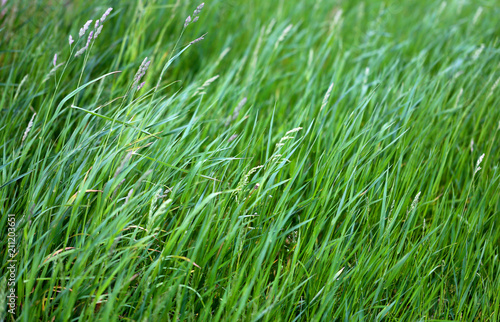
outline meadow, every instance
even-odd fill
[[[374,0],[215,0],[204,4],[188,0],[61,1],[49,0],[3,0],[0,9],[0,210],[1,243],[0,320],[13,321],[404,321],[500,321],[500,48],[500,2],[493,0],[408,1]]]

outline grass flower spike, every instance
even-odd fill
[[[193,15],[193,17],[189,16],[185,19],[184,26],[184,28],[188,26],[191,23],[198,21],[199,17],[199,15],[204,6],[204,3],[202,3],[194,10]]]
[[[191,17],[192,16],[188,16],[185,21],[184,23],[184,27],[187,27],[192,20]]]
[[[477,161],[476,166],[474,173],[475,175],[480,169],[481,171],[481,169],[480,165],[484,158],[485,154],[483,153],[479,158]]]
[[[105,21],[106,17],[110,14],[113,9],[114,8],[108,8],[102,16],[101,15],[100,22],[101,24]]]
[[[36,115],[36,113],[34,113],[26,129],[22,138],[22,142],[24,142],[32,128],[34,119]]]
[[[146,57],[141,64],[135,76],[134,77],[133,83],[133,87],[136,87],[137,86],[137,90],[141,89],[144,84],[144,83],[138,86],[137,85],[139,82],[145,74],[148,69],[151,62],[149,59],[149,62],[147,57]]]
[[[79,37],[82,37],[86,32],[89,28],[89,27],[93,20],[88,20],[85,24],[80,30],[79,35]]]

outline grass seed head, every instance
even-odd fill
[[[299,131],[302,130],[302,127],[298,127],[296,128],[295,128],[285,133],[285,136],[289,136],[288,135]]]
[[[477,159],[476,168],[474,174],[476,174],[480,169],[481,171],[481,169],[480,165],[484,158],[485,154],[484,153],[479,157],[478,161]]]
[[[193,15],[193,17],[189,16],[185,19],[184,25],[184,29],[185,28],[191,23],[198,21],[199,17],[199,15],[204,6],[204,3],[202,3],[194,10]]]
[[[237,187],[236,190],[240,192],[238,194],[241,198],[241,194],[242,192],[244,187],[248,184],[250,176],[256,172],[260,169],[264,167],[263,165],[259,165],[249,170],[242,178],[239,182]]]
[[[337,10],[330,26],[330,30],[333,30],[340,22],[342,17],[343,11],[344,10],[340,9],[338,10]]]
[[[293,24],[289,24],[283,31],[279,37],[275,44],[275,48],[277,48],[280,43],[283,42],[286,37],[293,27]]]
[[[219,78],[219,75],[215,75],[217,76],[212,77],[204,82],[202,86],[198,87],[198,88],[193,96],[200,95],[204,95],[207,93],[203,91],[206,89],[204,88],[206,88],[217,79]]]
[[[282,138],[281,138],[280,142],[282,142],[286,140],[294,139],[296,137],[290,136],[286,136]]]
[[[419,191],[415,197],[411,205],[409,212],[412,212],[416,207],[419,201],[421,193],[421,191]]]
[[[93,20],[88,20],[85,24],[80,30],[79,35],[79,37],[82,37],[86,32],[89,28],[89,27]]]
[[[237,138],[239,136],[237,134],[233,134],[228,140],[228,143],[231,142]]]
[[[94,39],[96,39],[101,32],[103,27],[103,25],[100,25],[97,29],[94,36]]]
[[[36,113],[34,113],[24,133],[22,140],[22,142],[24,142],[28,135],[33,125],[34,119],[36,115]]]
[[[275,151],[278,152],[279,149],[285,145],[284,141],[290,140],[295,138],[294,136],[290,136],[290,134],[300,131],[303,128],[301,127],[297,127],[285,133],[285,136],[281,138],[279,142],[277,143],[275,147]],[[275,159],[274,161],[276,161]]]
[[[194,16],[198,16],[203,8],[204,7],[204,3],[201,3],[195,10],[193,14]]]
[[[83,47],[76,52],[74,57],[77,57],[83,54],[87,48],[85,45],[84,47]]]
[[[42,82],[42,83],[45,82],[53,76],[59,67],[60,68],[64,63],[65,62],[61,63],[53,67],[50,71],[45,77]]]
[[[473,61],[477,60],[483,51],[485,47],[484,43],[483,45],[482,43],[481,46],[473,52],[472,59]]]
[[[238,114],[239,114],[239,113],[242,108],[246,103],[247,101],[247,97],[244,97],[238,104],[235,110],[235,113]]]
[[[490,97],[493,93],[496,88],[497,88],[500,83],[500,76],[495,82],[491,88],[488,94],[487,99],[491,98]]]
[[[89,46],[91,41],[93,37],[93,32],[92,30],[89,34],[86,45],[87,49],[88,47]]]
[[[134,189],[132,188],[127,195],[126,199],[125,200],[125,204],[124,202],[125,206],[129,201],[133,193]]]
[[[102,23],[110,13],[110,12],[114,9],[110,7],[110,8],[107,9],[100,19],[101,24]]]
[[[334,84],[333,82],[332,82],[329,87],[324,97],[321,108],[320,110],[324,110],[323,109],[326,105],[327,104],[333,88]]]

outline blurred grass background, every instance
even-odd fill
[[[18,320],[202,320],[495,321],[500,320],[499,210],[499,46],[498,1],[207,1],[198,20],[184,28],[184,21],[199,4],[191,1],[44,1],[7,1],[0,11],[0,103],[0,204],[2,232],[7,232],[7,214],[16,214]],[[85,44],[89,31],[81,39],[77,34],[87,20],[98,20],[109,6],[114,8],[103,23],[103,31],[80,58],[73,55]],[[141,91],[131,84],[145,57],[151,60]],[[6,273],[8,252],[3,253],[2,273]],[[62,65],[53,71],[54,54]],[[202,42],[189,43],[206,33]],[[1,312],[7,321],[14,318],[6,312]],[[7,238],[1,239],[2,248],[7,248]],[[76,42],[68,45],[69,34]]]

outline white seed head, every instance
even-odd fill
[[[298,127],[296,128],[295,128],[285,133],[285,136],[289,136],[288,135],[299,131],[303,128],[302,127]]]
[[[57,64],[57,53],[56,53],[53,58],[53,66],[55,67]]]
[[[233,134],[228,140],[228,143],[231,142],[237,138],[239,136],[237,134]]]
[[[240,181],[236,189],[237,190],[241,191],[248,183],[249,179],[252,174],[256,172],[260,169],[264,167],[263,165],[259,165],[249,170],[243,177]]]
[[[341,275],[345,268],[346,267],[342,267],[334,276],[333,278],[334,280],[338,280],[340,279],[340,275]]]
[[[282,138],[281,138],[280,142],[286,141],[287,140],[294,139],[294,137],[292,136],[286,136]]]
[[[69,35],[69,45],[71,45],[74,41],[71,35]]]
[[[489,98],[493,93],[496,88],[497,88],[500,83],[500,76],[495,82],[491,88],[487,97],[488,100]]]
[[[199,95],[203,95],[207,93],[205,92],[204,91],[206,87],[207,87],[217,79],[219,78],[219,75],[215,75],[217,76],[212,77],[204,82],[204,84],[197,89],[193,96]]]
[[[343,11],[342,9],[338,10],[337,10],[330,26],[330,29],[332,29],[336,27],[339,23],[340,22],[342,17]]]
[[[476,164],[476,168],[477,167],[480,165],[484,158],[485,154],[483,153],[479,158]]]
[[[478,49],[477,48],[474,52],[472,56],[472,60],[474,60],[474,61],[478,59],[485,47],[485,46],[486,45],[482,44],[481,45]]]
[[[103,25],[100,25],[97,29],[94,35],[94,39],[96,39],[101,32],[103,27]]]
[[[63,65],[64,65],[64,62],[63,62],[61,63],[60,63],[53,67],[50,71],[45,77],[42,82],[45,82],[52,77],[55,73],[57,69]]]
[[[93,32],[92,30],[89,34],[86,45],[87,48],[89,46],[91,41],[93,37]]]
[[[36,115],[36,113],[34,113],[24,133],[22,140],[23,143],[24,141],[27,137],[33,125],[33,122]]]
[[[329,87],[324,97],[321,108],[320,110],[324,110],[323,109],[326,105],[327,104],[333,88],[334,84],[333,82],[332,82]]]
[[[89,20],[85,23],[84,28],[86,30],[90,27],[90,23],[91,24],[93,20]]]
[[[421,194],[420,190],[415,197],[411,205],[410,212],[415,209],[419,201],[419,199]]]
[[[124,202],[125,206],[128,202],[133,193],[133,189],[131,189],[127,195],[126,199],[125,200],[125,204]]]
[[[480,169],[481,171],[481,169],[480,165],[484,158],[485,154],[484,153],[479,157],[478,161],[477,159],[476,168],[474,174],[476,174]]]
[[[265,34],[267,37],[270,34],[273,29],[273,28],[276,23],[276,22],[275,18],[272,18],[271,22],[269,24],[266,29]]]
[[[87,48],[87,46],[84,46],[75,53],[75,57],[77,57],[83,54]]]
[[[79,37],[81,37],[85,34],[93,20],[88,20],[82,28],[81,28],[79,33]]]
[[[108,8],[101,18],[100,17],[100,22],[102,23],[110,13],[113,9],[114,8]]]
[[[281,35],[279,37],[276,43],[275,44],[275,48],[284,40],[290,31],[293,27],[293,24],[289,24],[283,31]]]
[[[214,81],[219,78],[219,75],[217,75],[211,78],[206,81],[205,82],[203,85],[204,87],[208,86]]]
[[[146,57],[141,64],[134,78],[133,84],[135,84],[132,86],[136,86],[137,84],[142,78],[145,74],[151,62],[149,59],[149,62],[147,57]],[[140,89],[139,87],[138,89]]]

